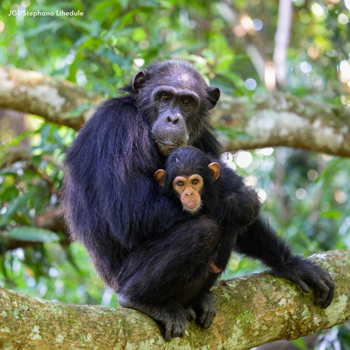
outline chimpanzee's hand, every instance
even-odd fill
[[[209,328],[212,323],[214,318],[216,314],[216,308],[214,295],[210,292],[205,292],[207,293],[201,293],[198,298],[196,302],[193,306],[194,311],[195,310],[197,317],[197,322],[204,328]]]
[[[319,266],[311,261],[294,255],[293,260],[286,269],[273,269],[273,273],[286,278],[298,284],[305,293],[309,293],[309,285],[314,289],[316,297],[315,301],[315,305],[320,305],[324,308],[327,308],[333,300],[334,292],[334,283],[329,273]]]

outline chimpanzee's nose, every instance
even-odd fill
[[[171,115],[166,117],[165,121],[168,126],[175,126],[179,123],[179,119],[180,120],[178,116],[174,115]]]
[[[185,194],[186,197],[190,197],[193,196],[194,192],[195,191],[189,190],[187,190]]]

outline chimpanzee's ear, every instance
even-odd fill
[[[138,93],[142,87],[148,76],[148,73],[146,69],[144,70],[142,70],[137,73],[136,74],[133,79],[132,84],[133,90]]]
[[[213,162],[209,164],[208,167],[213,177],[214,181],[215,181],[219,178],[220,172],[220,167],[219,163],[215,162]]]
[[[164,187],[165,181],[165,170],[161,169],[159,169],[155,172],[154,177],[156,181],[160,187]]]
[[[215,107],[220,97],[220,92],[219,88],[215,87],[209,87],[207,91],[208,97],[209,103],[210,101],[210,106],[209,108],[211,109]]]

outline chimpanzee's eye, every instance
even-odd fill
[[[183,187],[184,186],[184,182],[182,181],[177,181],[177,183],[176,183],[178,187]]]
[[[169,100],[169,96],[168,95],[163,93],[161,96],[161,99],[164,101]]]
[[[182,103],[187,105],[191,103],[190,99],[184,99],[182,102]]]
[[[198,179],[194,179],[193,181],[192,179],[192,184],[195,185],[199,184],[199,180]]]

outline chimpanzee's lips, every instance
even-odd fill
[[[161,146],[169,148],[175,149],[179,148],[179,145],[171,141],[157,141]]]
[[[159,153],[165,156],[169,156],[173,151],[181,147],[182,147],[186,146],[187,142],[183,142],[183,143],[166,140],[161,140],[163,141],[155,140]]]
[[[199,205],[199,203],[195,202],[191,203],[188,203],[185,205],[187,209],[191,210],[196,209]]]

